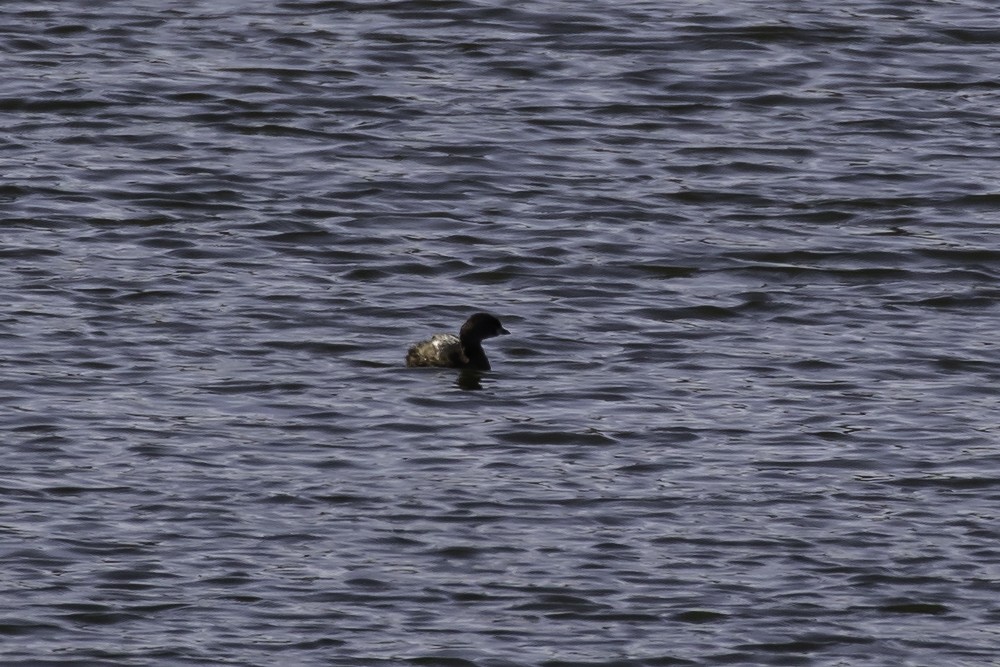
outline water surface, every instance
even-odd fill
[[[985,2],[722,3],[494,3],[454,1],[136,2],[6,2],[1,14],[0,171],[3,471],[0,481],[0,655],[6,665],[761,665],[995,665],[1000,607],[997,300],[1000,295],[998,95],[996,8]],[[482,374],[402,367],[407,345],[436,331],[453,331],[476,310],[494,311],[514,335],[486,342],[494,371]]]

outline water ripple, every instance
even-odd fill
[[[9,135],[0,139],[4,372],[0,384],[5,430],[3,601],[19,614],[0,617],[4,664],[289,664],[359,665],[986,664],[995,654],[998,495],[996,309],[995,30],[982,24],[992,7],[982,2],[896,6],[870,2],[789,7],[708,2],[685,8],[632,1],[598,9],[556,0],[529,6],[494,6],[460,0],[224,2],[200,6],[137,0],[113,5],[8,3],[0,39],[7,66],[0,95]],[[403,368],[406,345],[436,331],[453,331],[475,310],[496,311],[513,335],[487,343],[495,371],[486,374]]]

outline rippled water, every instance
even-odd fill
[[[718,665],[1000,665],[1000,471],[998,401],[1000,31],[992,2],[743,2],[491,3],[465,0],[91,3],[80,1],[3,3],[0,161],[3,475],[0,479],[0,657],[5,665]],[[406,346],[434,331],[453,331],[476,309],[496,312],[513,335],[488,342],[492,373],[403,368]]]

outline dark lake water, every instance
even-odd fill
[[[994,2],[659,2],[311,1],[29,1],[5,2],[0,10],[0,300],[0,433],[0,662],[5,665],[657,666],[674,665],[1000,665],[1000,170],[1000,10]],[[513,335],[487,342],[491,373],[403,367],[407,346],[483,310],[497,314]]]

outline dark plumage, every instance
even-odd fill
[[[406,365],[410,367],[430,366],[490,370],[491,366],[481,344],[484,339],[509,334],[496,317],[487,313],[475,313],[462,326],[458,337],[451,334],[436,334],[429,339],[415,344],[409,348],[406,358]]]

